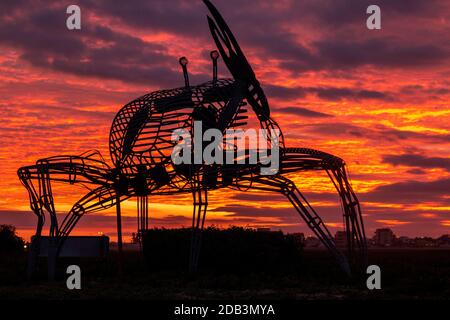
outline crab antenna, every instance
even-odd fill
[[[210,56],[213,62],[213,83],[216,84],[217,80],[217,61],[220,56],[219,52],[216,50],[214,50],[210,52]]]
[[[184,56],[179,59],[179,62],[182,67],[184,78],[185,83],[185,87],[188,88],[190,86],[189,83],[189,78],[187,69],[188,59]]]

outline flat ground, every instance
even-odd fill
[[[196,275],[187,274],[184,267],[176,266],[172,269],[162,268],[150,269],[139,252],[126,252],[122,278],[117,275],[117,255],[113,251],[106,260],[81,259],[63,260],[59,263],[59,280],[51,283],[47,282],[45,261],[41,260],[40,273],[36,279],[31,282],[24,281],[26,259],[25,255],[1,260],[0,279],[0,299],[120,299],[277,299],[438,299],[447,299],[450,295],[450,250],[426,249],[387,249],[370,251],[369,263],[380,265],[382,273],[382,290],[369,291],[365,286],[365,279],[359,278],[350,280],[346,279],[325,251],[303,251],[301,259],[294,268],[277,268],[277,270],[261,270],[256,264],[254,270],[237,271],[229,270],[220,272],[205,268]],[[79,264],[82,271],[82,290],[67,290],[65,283],[65,267],[70,264]]]

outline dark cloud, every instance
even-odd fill
[[[201,1],[191,1],[173,0],[169,1],[163,0],[154,0],[150,1],[140,0],[135,0],[131,3],[127,3],[122,1],[96,0],[80,0],[80,6],[101,14],[106,17],[110,17],[123,24],[136,28],[152,31],[162,31],[192,36],[196,34],[207,35],[206,9]]]
[[[148,85],[167,86],[182,82],[182,77],[179,72],[175,70],[177,63],[176,58],[170,56],[165,46],[144,41],[139,38],[117,31],[105,26],[97,25],[87,18],[79,32],[70,32],[65,27],[66,16],[62,6],[44,6],[39,10],[31,10],[26,12],[15,20],[3,19],[0,23],[0,40],[2,44],[12,46],[21,50],[21,58],[35,66],[52,70],[86,76],[120,80],[133,83],[144,83]],[[191,74],[193,81],[207,79],[201,75]]]
[[[346,70],[370,66],[378,68],[415,68],[423,66],[436,66],[448,60],[449,46],[440,41],[440,36],[444,30],[432,29],[438,15],[445,19],[446,6],[439,0],[424,3],[418,0],[406,3],[402,0],[396,1],[378,1],[377,3],[382,9],[382,23],[390,23],[390,29],[381,31],[384,37],[377,37],[375,33],[367,33],[365,26],[366,8],[373,3],[369,1],[358,1],[350,3],[346,0],[306,1],[294,1],[288,12],[283,13],[284,19],[301,25],[300,29],[310,26],[320,26],[320,30],[328,30],[319,37],[308,43],[298,41],[299,37],[287,33],[277,36],[282,46],[275,42],[273,48],[269,40],[266,44],[266,51],[270,56],[274,56],[281,60],[279,65],[286,70],[296,73],[307,71],[317,71],[322,70],[333,71]],[[401,32],[392,32],[402,28],[395,28],[396,24],[401,26],[411,25],[410,20],[416,18],[430,21],[427,37],[410,36]],[[414,26],[408,30],[415,34],[421,31],[418,24],[417,31]],[[275,30],[282,23],[278,21]],[[279,50],[280,46],[287,49]]]
[[[427,171],[426,171],[422,169],[419,169],[416,168],[408,170],[405,172],[412,174],[420,175],[427,174]]]
[[[19,211],[12,211],[0,210],[1,224],[7,224],[16,226],[22,228],[31,228],[36,227],[36,224],[37,220],[35,215],[30,211],[31,212]]]
[[[439,202],[441,205],[446,206],[450,205],[450,199],[447,198],[450,188],[450,179],[448,178],[431,181],[408,181],[395,183],[377,187],[369,193],[361,194],[361,200],[369,202],[390,203],[413,204],[417,204],[429,202]]]
[[[284,108],[279,108],[275,110],[278,112],[290,114],[291,114],[303,117],[322,118],[332,117],[334,116],[324,113],[315,111],[300,107],[282,107]]]
[[[272,98],[289,99],[295,99],[302,98],[306,96],[307,92],[304,87],[289,87],[266,84],[263,88],[267,95]]]
[[[450,142],[450,134],[432,134],[416,132],[404,130],[398,130],[394,128],[389,128],[381,125],[374,128],[376,133],[380,134],[380,138],[385,137],[385,139],[393,141],[393,140],[404,141],[414,141],[415,139],[426,142],[435,143],[446,143]]]
[[[316,54],[310,56],[310,59],[305,59],[285,60],[280,65],[286,69],[299,72],[313,70],[341,70],[350,69],[367,66],[373,66],[379,68],[399,68],[429,66],[437,65],[448,59],[448,50],[442,46],[431,44],[409,42],[398,38],[367,39],[359,40],[352,40],[336,39],[332,39],[324,39],[317,41],[313,44],[313,49]]]
[[[255,224],[262,223],[258,222],[257,218],[261,218],[266,225],[272,225],[276,226],[277,224],[290,225],[300,227],[307,227],[303,219],[293,207],[280,208],[264,207],[258,207],[239,205],[225,205],[227,206],[219,207],[213,211],[229,212],[226,216],[228,224],[247,222]],[[321,206],[317,205],[313,207],[321,216],[325,223],[341,223],[342,212],[338,206]],[[285,203],[289,203],[287,199]]]
[[[404,94],[414,94],[418,92],[419,91],[423,91],[425,88],[421,85],[406,85],[408,86],[403,86],[400,88],[400,92]]]
[[[234,195],[233,194],[233,199],[237,201],[263,201],[267,199],[269,195],[270,197],[270,201],[285,201],[286,197],[280,194],[275,193],[271,192],[241,192]]]
[[[450,142],[450,134],[432,134],[409,131],[403,130],[399,130],[381,125],[377,125],[367,128],[349,123],[337,122],[327,123],[305,124],[301,125],[303,132],[306,132],[328,136],[342,137],[351,136],[378,141],[385,141],[403,143],[406,141],[416,141],[418,140],[422,142],[433,143],[446,143]]]
[[[245,201],[258,202],[262,202],[266,201],[288,203],[288,199],[280,193],[272,192],[260,192],[256,193],[252,192],[248,192],[244,193],[238,193],[233,195],[233,199],[237,202]],[[317,202],[315,201],[324,202],[328,202],[330,203],[335,202],[337,205],[339,202],[338,192],[316,192],[312,191],[310,192],[302,192],[305,197],[311,202]],[[296,185],[301,190],[303,185]],[[329,186],[333,185],[330,179]],[[326,176],[325,172],[323,176]],[[351,177],[354,177],[353,173]]]
[[[227,217],[271,217],[281,219],[291,218],[292,216],[296,217],[295,214],[295,210],[292,208],[280,208],[262,207],[256,208],[252,206],[238,205],[224,205],[226,206],[218,207],[212,211],[228,212]]]
[[[91,123],[106,122],[109,124],[117,112],[95,111],[89,111],[78,108],[59,106],[44,105],[40,104],[41,105],[27,105],[21,106],[20,114],[25,114],[29,117],[34,117],[37,121],[45,123],[45,121],[56,120],[63,118],[72,118],[75,114],[79,122],[88,121]],[[11,108],[6,106],[6,110],[2,110],[0,114],[9,117],[18,116],[17,107]]]
[[[392,101],[393,99],[390,95],[380,92],[372,90],[362,90],[358,89],[342,88],[325,87],[323,88],[310,88],[309,90],[317,94],[318,97],[324,100],[337,101],[345,99],[352,100],[375,100]]]
[[[407,85],[409,86],[404,86],[400,88],[399,93],[407,95],[414,95],[426,93],[426,94],[433,95],[442,96],[447,95],[450,93],[450,89],[443,87],[435,86],[437,87],[425,87],[421,85]]]
[[[20,50],[22,59],[42,68],[80,75],[162,86],[172,86],[176,83],[181,83],[181,76],[176,70],[176,58],[169,54],[168,44],[159,44],[146,42],[135,36],[118,31],[122,26],[152,32],[166,32],[178,36],[187,43],[194,38],[205,42],[205,46],[213,46],[205,18],[207,11],[201,1],[151,1],[137,0],[131,4],[122,2],[80,0],[83,16],[83,26],[81,32],[68,32],[65,27],[65,6],[60,2],[26,1],[2,1],[2,8],[9,19],[2,19],[0,23],[0,43]],[[287,71],[295,72],[324,70],[333,71],[367,66],[386,67],[415,67],[437,65],[448,58],[448,47],[435,43],[430,35],[428,43],[400,35],[380,38],[368,37],[363,38],[343,36],[337,32],[326,34],[307,43],[300,42],[299,35],[286,28],[290,24],[334,28],[351,23],[361,25],[368,2],[350,4],[346,1],[315,1],[309,0],[284,5],[263,1],[256,5],[251,1],[215,1],[236,34],[246,52],[256,53],[261,57],[277,60],[279,65]],[[425,6],[416,0],[405,6],[382,0],[383,14],[391,14],[397,18],[406,15],[430,14],[439,6],[435,0]],[[383,93],[360,90],[318,88],[315,92],[319,97],[326,99],[388,99]],[[208,74],[192,74],[192,82],[201,82],[208,79]],[[94,17],[101,17],[108,25],[100,25]],[[98,46],[104,42],[107,46]],[[297,97],[303,93],[297,92]]]
[[[1,224],[10,224],[15,226],[19,229],[35,229],[37,220],[36,217],[31,211],[14,211],[0,210]],[[77,229],[81,229],[86,228],[102,230],[109,229],[115,230],[116,226],[116,219],[115,215],[87,214],[82,217],[77,225]],[[178,215],[170,215],[163,217],[152,217],[152,223],[153,227],[170,226],[178,227],[183,226],[189,226],[192,220],[190,218]],[[133,229],[135,228],[136,218],[124,215],[122,218],[122,222]],[[63,214],[58,214],[58,221],[62,221],[66,215]],[[46,223],[46,229],[50,223]]]
[[[325,27],[335,29],[344,27],[350,24],[360,23],[365,17],[366,8],[374,2],[367,0],[350,2],[346,0],[312,0],[294,1],[280,5],[273,1],[261,0],[256,3],[250,0],[216,0],[212,1],[226,19],[235,25],[246,26],[256,24],[267,30],[283,21],[304,21],[308,23],[314,21],[321,24]],[[175,33],[184,33],[201,32],[204,28],[203,21],[198,22],[198,16],[205,16],[208,12],[202,1],[171,0],[170,2],[163,0],[154,0],[150,2],[145,0],[134,0],[131,5],[120,2],[112,2],[108,0],[79,0],[80,6],[101,12],[106,16],[116,17],[120,22],[130,26],[142,28],[149,30],[169,30]],[[380,0],[376,2],[383,10],[383,14],[391,18],[402,18],[407,19],[412,16],[419,15],[432,19],[443,7],[442,1],[436,0],[430,0],[425,3],[420,0],[410,0],[406,3],[402,0]],[[14,1],[6,0],[7,4]],[[189,29],[185,28],[188,23]]]
[[[269,97],[284,99],[297,99],[306,97],[308,94],[312,94],[323,100],[332,101],[350,100],[355,101],[366,100],[370,100],[393,101],[394,99],[390,94],[372,90],[353,88],[327,87],[304,87],[300,86],[292,87],[288,87],[273,85],[265,85],[264,89],[267,93]]]
[[[37,219],[30,208],[30,211],[12,211],[0,210],[1,224],[11,224],[16,226],[19,228],[36,228]],[[87,214],[89,215],[84,215],[80,221],[81,226],[94,227],[100,227],[108,225],[114,225],[116,222],[116,217],[109,215]],[[131,217],[123,216],[122,218],[125,223],[135,222],[135,218]],[[58,214],[58,220],[62,221],[62,219],[66,216],[62,214]]]
[[[359,1],[350,3],[346,0],[307,0],[305,1],[294,1],[281,10],[262,5],[253,7],[248,11],[248,6],[237,3],[233,5],[243,8],[234,12],[225,12],[233,30],[237,29],[240,33],[238,39],[242,40],[246,47],[257,48],[259,56],[264,51],[267,56],[280,60],[280,66],[287,71],[295,72],[324,70],[333,71],[350,69],[367,66],[374,66],[378,68],[388,68],[397,67],[401,68],[437,65],[448,59],[448,46],[440,43],[440,31],[430,30],[426,39],[418,40],[400,33],[387,34],[380,38],[367,33],[365,26],[366,8],[373,3],[369,1]],[[382,9],[383,17],[389,17],[390,22],[406,25],[413,16],[434,21],[437,14],[442,14],[444,5],[438,0],[429,1],[425,4],[420,0],[414,0],[406,4],[401,0],[392,1],[384,0],[377,3]],[[313,26],[323,29],[330,29],[318,39],[308,42],[296,33],[290,32],[285,26],[289,23],[295,25],[301,30],[308,30]],[[219,8],[226,10],[227,6],[220,3]],[[252,30],[244,34],[242,30]],[[349,25],[352,29],[348,30]]]
[[[450,172],[450,158],[433,157],[429,157],[417,154],[402,154],[400,155],[387,155],[383,156],[383,162],[395,165],[395,166],[400,165],[405,166],[423,168],[421,169],[440,168],[446,170]]]
[[[348,123],[335,122],[331,123],[305,124],[300,126],[304,127],[301,129],[310,133],[315,134],[319,133],[326,136],[348,136],[365,137],[369,138],[369,134],[371,133],[368,129],[355,125]]]
[[[433,20],[441,11],[446,6],[441,0],[432,0],[425,2],[421,0],[379,0],[375,2],[370,0],[349,1],[347,0],[307,0],[305,1],[299,1],[295,3],[295,7],[299,9],[308,10],[308,13],[314,15],[315,19],[319,21],[324,27],[336,29],[344,28],[350,25],[362,24],[364,21],[366,10],[369,5],[376,4],[382,9],[382,22],[395,21],[411,19],[413,17],[419,16],[424,19]]]

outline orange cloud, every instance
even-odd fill
[[[382,219],[380,220],[374,220],[377,222],[387,226],[394,226],[410,224],[412,222],[401,221],[394,219]]]

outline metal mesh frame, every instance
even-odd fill
[[[49,277],[54,277],[56,259],[65,240],[83,215],[116,206],[119,249],[121,253],[121,202],[132,197],[137,197],[138,232],[149,227],[149,195],[171,195],[179,193],[191,193],[193,197],[192,237],[189,268],[194,272],[197,268],[201,243],[201,234],[205,221],[209,189],[229,188],[244,191],[249,189],[276,192],[285,195],[303,220],[331,253],[344,271],[349,275],[351,265],[364,266],[367,261],[367,248],[360,204],[349,182],[344,161],[336,156],[316,150],[303,148],[286,148],[280,128],[271,116],[268,101],[251,67],[226,23],[217,10],[208,0],[204,0],[211,14],[208,21],[212,36],[233,79],[217,79],[217,57],[214,61],[214,79],[201,85],[189,86],[186,65],[183,65],[186,86],[179,88],[152,92],[134,100],[123,107],[114,118],[110,132],[109,146],[113,167],[109,166],[97,151],[92,151],[79,155],[65,155],[38,160],[35,165],[22,167],[18,171],[18,176],[29,194],[30,206],[37,218],[36,236],[30,251],[28,272],[30,276],[34,273],[39,249],[39,241],[47,212],[50,218]],[[170,154],[176,143],[171,138],[173,130],[183,129],[193,135],[193,125],[195,120],[202,120],[205,128],[215,128],[223,132],[231,128],[239,128],[247,123],[247,106],[251,107],[259,122],[261,129],[266,129],[269,137],[271,132],[279,131],[280,171],[275,176],[262,176],[260,172],[262,164],[209,164],[173,165]],[[285,175],[303,171],[323,171],[327,173],[341,200],[347,236],[347,255],[338,249],[325,223],[296,186]],[[52,185],[55,181],[86,186],[90,191],[76,203],[60,224],[57,218],[52,193]]]

